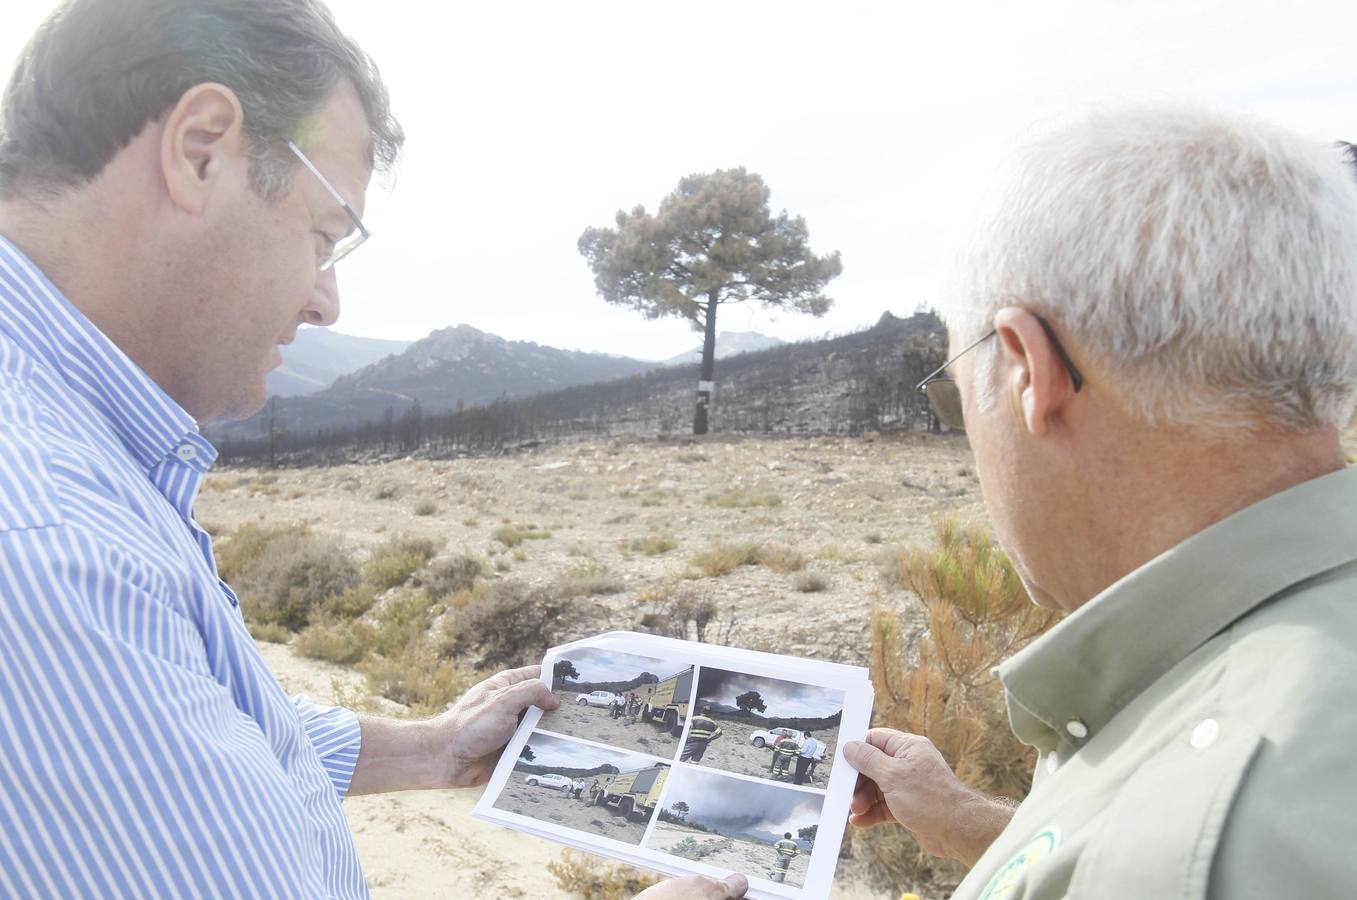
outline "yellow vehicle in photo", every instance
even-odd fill
[[[614,776],[594,802],[598,805],[611,806],[627,818],[640,822],[646,822],[657,807],[669,769],[668,765],[656,765],[650,767]]]
[[[690,667],[669,678],[659,682],[649,689],[642,712],[642,720],[648,722],[659,720],[676,738],[681,735],[687,719],[693,684],[694,668]]]

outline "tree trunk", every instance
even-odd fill
[[[705,323],[705,333],[699,385],[697,395],[693,434],[704,435],[708,432],[708,411],[713,387],[716,334],[716,318],[719,292],[719,288],[709,292]]]

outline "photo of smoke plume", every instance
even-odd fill
[[[836,751],[844,700],[842,691],[743,673],[703,667],[699,675],[694,714],[690,718],[681,755],[682,761],[751,776],[819,789],[826,788]]]
[[[594,648],[571,650],[548,662],[552,688],[562,705],[541,715],[537,728],[587,739],[672,760],[677,754],[681,734],[689,713],[694,671],[693,666],[639,655]]]
[[[549,734],[534,732],[523,749],[493,806],[558,826],[638,845],[658,804],[670,767],[642,755],[606,749]]]
[[[799,887],[804,886],[821,815],[823,796],[812,792],[741,779],[685,767],[676,767],[671,774],[663,806],[645,844],[646,848],[742,873],[748,876]]]

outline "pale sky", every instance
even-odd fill
[[[616,766],[621,773],[633,771],[654,765],[655,761],[648,757],[623,751],[599,748],[560,737],[534,731],[526,744],[533,750],[534,758],[530,760],[520,759],[516,762],[547,767],[589,769],[606,764]]]
[[[729,706],[736,706],[735,698],[751,690],[758,692],[767,709],[759,714],[768,718],[821,718],[831,716],[842,711],[844,703],[844,695],[842,691],[775,679],[705,668],[699,678],[699,700],[713,700]]]
[[[336,331],[373,337],[416,339],[436,328],[463,323],[515,340],[660,359],[694,347],[698,337],[680,320],[651,321],[600,300],[575,242],[586,225],[611,225],[615,210],[641,204],[652,211],[684,174],[744,165],[769,183],[774,208],[805,216],[815,252],[842,251],[845,273],[827,288],[836,306],[822,319],[739,308],[722,309],[721,330],[756,330],[789,340],[861,328],[887,310],[904,315],[933,300],[948,260],[949,235],[964,221],[1006,140],[1029,122],[1095,98],[1156,95],[1193,98],[1277,120],[1318,141],[1357,137],[1357,77],[1351,52],[1357,9],[1352,3],[1245,0],[1031,0],[1025,3],[817,3],[785,0],[440,4],[419,0],[331,0],[337,19],[381,65],[410,140],[392,192],[374,184],[365,218],[375,237],[339,267],[344,310]],[[0,19],[0,58],[12,60],[52,0],[6,0]]]
[[[657,659],[614,651],[589,648],[582,648],[561,655],[558,659],[569,659],[580,676],[576,679],[570,679],[569,683],[596,683],[631,680],[648,671],[662,681],[687,668],[685,664],[661,661]]]

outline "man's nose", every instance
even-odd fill
[[[340,303],[337,279],[334,266],[320,273],[310,302],[302,311],[307,323],[312,325],[331,326],[338,320],[340,312]]]

